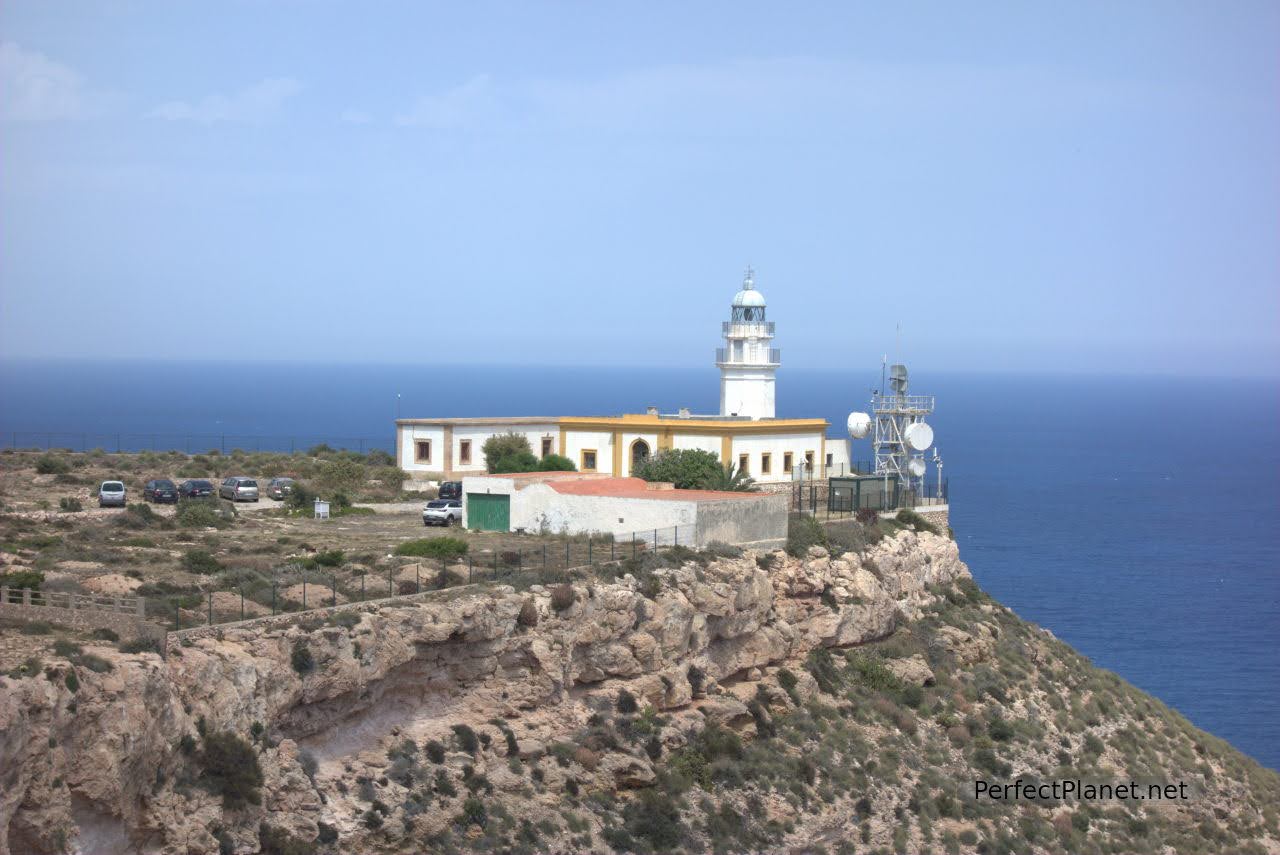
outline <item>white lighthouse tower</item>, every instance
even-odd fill
[[[774,323],[766,321],[766,305],[764,296],[755,288],[753,271],[749,266],[744,277],[743,288],[733,298],[730,320],[721,325],[726,347],[717,348],[717,365],[721,371],[720,415],[757,419],[773,418],[775,414],[775,374],[780,362],[780,350],[770,347],[774,334]]]

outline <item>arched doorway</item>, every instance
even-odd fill
[[[650,448],[647,442],[642,439],[636,439],[631,446],[631,460],[630,471],[633,475],[639,464],[650,456]]]

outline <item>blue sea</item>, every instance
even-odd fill
[[[1023,617],[1046,627],[1103,667],[1113,670],[1272,768],[1280,768],[1280,396],[1280,380],[1109,376],[944,373],[913,365],[912,392],[939,397],[934,429],[951,485],[952,521],[963,555],[982,586]],[[318,442],[390,448],[394,416],[583,415],[642,411],[646,405],[714,413],[719,403],[715,368],[691,370],[587,367],[469,367],[8,362],[0,365],[0,444],[143,448],[302,448]],[[841,373],[782,369],[778,382],[779,416],[825,416],[838,435],[850,410],[863,408],[880,371]]]

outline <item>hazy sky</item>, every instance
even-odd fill
[[[748,261],[768,299],[786,366],[872,365],[894,347],[919,370],[980,368],[1280,373],[1280,5],[1274,2],[1042,3],[617,3],[53,2],[4,0],[0,15],[0,356],[199,357],[287,360],[707,364]]]

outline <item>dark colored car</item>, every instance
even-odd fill
[[[266,493],[269,498],[277,500],[283,500],[288,494],[292,492],[296,483],[295,479],[287,477],[277,477],[270,480],[266,488]]]
[[[438,495],[438,499],[453,500],[460,500],[462,497],[462,481],[445,481],[440,484]]]
[[[179,485],[178,491],[181,497],[185,498],[208,497],[214,495],[214,486],[211,481],[196,479],[194,480],[186,480]]]
[[[178,489],[170,479],[156,479],[145,482],[143,493],[144,500],[159,503],[178,503]]]

